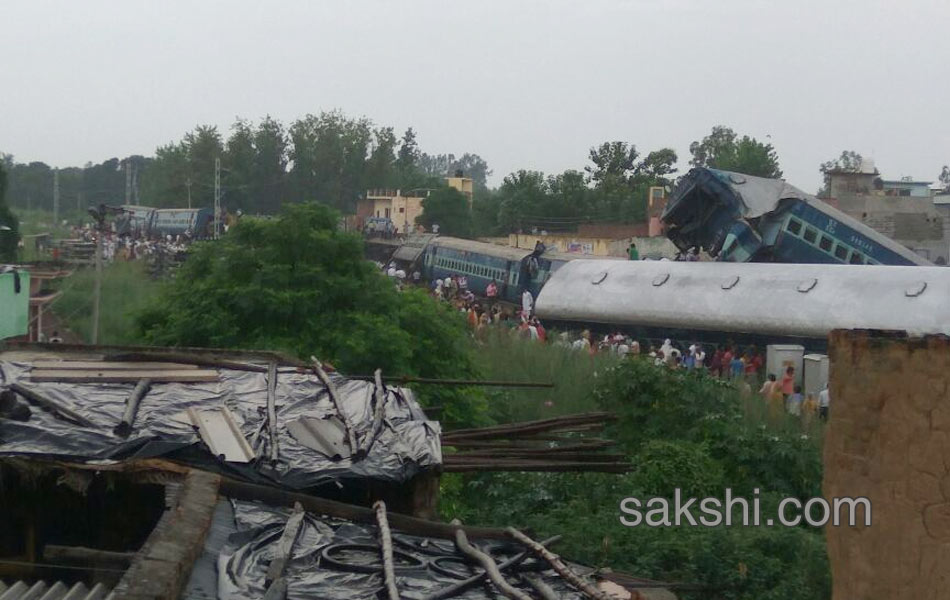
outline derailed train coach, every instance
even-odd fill
[[[495,280],[501,299],[515,304],[520,303],[522,294],[526,289],[536,298],[552,274],[569,262],[581,259],[591,259],[596,257],[569,253],[545,252],[538,256],[528,250],[458,238],[440,236],[429,241],[422,252],[422,275],[429,281],[454,276],[465,276],[468,281],[468,287],[473,293],[484,296],[488,285]],[[624,260],[602,257],[602,260]]]
[[[932,265],[930,261],[824,202],[781,180],[763,178],[709,168],[693,168],[676,186],[661,217],[670,240],[682,251],[698,246],[723,262],[825,263],[861,265]]]
[[[950,334],[950,270],[942,267],[921,267],[834,265],[745,264],[655,261],[572,261],[554,273],[541,292],[536,303],[537,314],[552,325],[597,324],[643,330],[645,337],[652,337],[722,342],[728,339],[761,340],[771,343],[794,342],[816,350],[825,346],[828,334],[835,329],[861,329],[903,331],[910,335]]]

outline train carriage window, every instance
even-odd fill
[[[833,243],[832,239],[826,236],[822,236],[818,246],[823,250],[830,253],[832,249]]]
[[[835,257],[843,261],[847,261],[849,248],[839,243],[836,246],[834,252]]]
[[[803,237],[807,242],[814,244],[817,239],[817,231],[810,227],[806,227],[804,232]]]
[[[795,235],[800,235],[802,227],[802,223],[797,218],[791,217],[788,222],[786,227],[787,231]]]
[[[864,258],[862,254],[856,251],[852,251],[849,262],[852,264],[864,264]]]

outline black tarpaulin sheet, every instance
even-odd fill
[[[300,600],[316,598],[331,600],[374,599],[385,595],[376,527],[307,513],[284,573],[287,584],[287,600]],[[222,600],[260,600],[266,591],[265,576],[291,511],[243,501],[233,501],[234,531],[220,550],[217,562],[217,599]],[[401,597],[410,600],[420,600],[435,592],[481,572],[480,567],[470,564],[449,540],[436,540],[406,535],[394,530],[393,535],[397,585]],[[505,573],[509,583],[529,594],[533,589],[520,577],[522,573],[538,576],[566,600],[583,597],[565,583],[547,564],[532,557],[525,560],[519,568]],[[522,552],[525,548],[513,543],[469,540],[499,563]],[[502,597],[490,584],[485,583],[452,597],[467,600],[487,600]],[[574,571],[583,576],[590,575],[590,568],[572,565]]]
[[[267,448],[267,373],[219,369],[220,380],[212,383],[154,383],[140,406],[132,434],[126,439],[113,434],[134,384],[31,382],[29,363],[0,361],[4,384],[19,383],[76,412],[97,425],[93,428],[79,426],[33,406],[31,418],[24,423],[0,418],[0,455],[36,455],[73,461],[114,460],[163,456],[215,469],[250,480],[269,480],[297,490],[345,478],[368,478],[397,483],[404,482],[423,469],[441,464],[440,425],[428,420],[408,389],[387,387],[383,426],[369,453],[363,460],[334,460],[299,443],[287,430],[287,423],[302,417],[324,418],[337,412],[325,389],[315,376],[289,368],[279,369],[276,406],[279,459],[276,465],[269,465]],[[186,409],[209,410],[227,406],[258,458],[248,464],[223,463],[204,445],[195,429],[182,419]],[[332,376],[344,409],[360,440],[373,429],[374,384]]]

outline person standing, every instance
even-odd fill
[[[635,243],[631,242],[627,249],[629,258],[632,261],[639,260],[639,253],[637,247]]]
[[[786,409],[788,413],[794,416],[801,416],[803,399],[801,386],[797,385],[793,387],[793,393],[786,398]]]
[[[795,384],[794,383],[795,379],[794,374],[795,370],[793,366],[788,366],[781,381],[781,392],[785,400],[794,393]]]
[[[498,295],[498,291],[497,284],[493,278],[486,288],[486,296],[488,300],[489,311],[494,307]]]
[[[522,310],[524,318],[529,318],[532,313],[534,301],[533,297],[530,291],[526,289],[522,295]]]
[[[830,396],[827,384],[826,384],[823,390],[819,393],[818,400],[818,410],[819,418],[823,421],[827,421],[828,417],[830,400]]]
[[[731,373],[732,363],[734,355],[731,348],[727,346],[721,358],[721,375],[725,378],[729,378]]]

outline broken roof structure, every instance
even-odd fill
[[[428,420],[409,390],[354,380],[271,353],[19,344],[0,352],[0,499],[4,527],[0,534],[0,600],[90,600],[208,598],[243,600],[323,598],[488,599],[504,589],[520,598],[674,598],[663,584],[565,563],[545,549],[554,539],[536,542],[519,532],[430,521],[408,514],[426,514],[430,507],[403,498],[418,491],[437,493],[442,461],[439,423]],[[460,431],[456,444],[499,433]],[[572,421],[530,426],[545,429],[578,425]],[[595,426],[606,417],[595,415],[578,420]]]
[[[398,484],[441,464],[440,423],[428,420],[410,390],[330,375],[326,386],[313,371],[276,354],[256,353],[238,356],[219,352],[189,353],[134,349],[95,349],[50,345],[44,348],[24,346],[0,354],[0,369],[3,385],[47,410],[33,410],[28,420],[6,422],[3,428],[0,455],[26,455],[82,462],[162,456],[207,470],[233,474],[245,480],[303,489],[370,479]],[[147,388],[132,406],[129,398],[140,383]],[[349,429],[354,440],[345,439]]]

